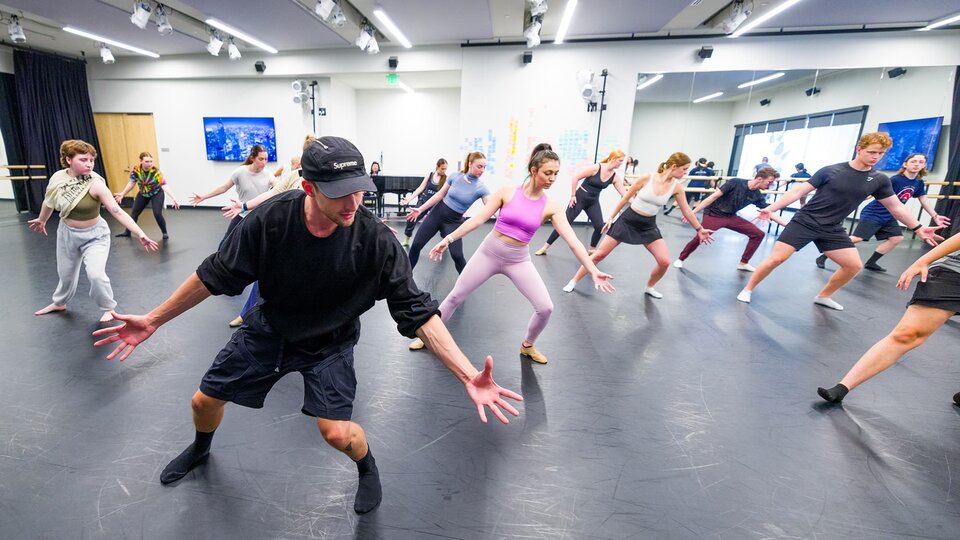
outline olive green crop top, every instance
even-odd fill
[[[90,220],[99,216],[100,214],[101,203],[88,192],[87,192],[81,200],[80,200],[69,215],[69,219],[80,221]]]

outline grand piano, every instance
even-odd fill
[[[386,207],[395,208],[399,211],[401,207],[400,202],[406,195],[415,191],[424,178],[417,176],[400,176],[379,175],[371,177],[378,189],[376,194],[367,192],[364,197],[364,205],[374,212],[380,217],[384,217]],[[397,204],[386,204],[383,196],[387,194],[393,194],[397,196]]]

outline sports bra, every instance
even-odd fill
[[[69,219],[80,221],[85,221],[99,217],[100,213],[101,205],[100,201],[94,198],[88,191],[84,196],[77,204],[69,215]]]
[[[592,194],[598,194],[614,182],[611,181],[603,181],[600,176],[601,174],[602,166],[598,165],[598,169],[596,173],[584,179],[580,186],[585,191]]]
[[[539,199],[533,200],[525,196],[522,185],[517,187],[513,196],[507,204],[500,208],[494,230],[518,241],[528,244],[543,222],[543,210],[547,201],[546,194],[542,195]]]
[[[653,190],[653,186],[659,174],[654,172],[650,174],[649,180],[636,194],[631,204],[631,208],[638,213],[649,216],[656,215],[664,204],[673,196],[677,181],[673,179],[667,192],[663,195],[656,195]]]

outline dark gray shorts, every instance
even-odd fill
[[[903,232],[897,220],[893,219],[881,223],[881,222],[865,219],[861,219],[858,224],[852,235],[867,241],[874,236],[879,240],[884,240],[898,236],[903,236]]]
[[[801,213],[796,213],[781,233],[777,241],[790,245],[798,252],[812,241],[821,253],[835,250],[856,247],[841,224],[827,226],[819,224]]]
[[[907,306],[915,304],[954,312],[954,314],[960,313],[960,273],[941,267],[929,268],[927,282],[918,282],[912,298]]]
[[[355,397],[356,383],[352,343],[343,349],[328,355],[319,355],[305,352],[286,342],[268,324],[259,308],[256,307],[244,315],[244,323],[233,335],[202,379],[199,390],[207,396],[253,408],[262,408],[265,398],[275,383],[288,373],[299,372],[304,380],[304,402],[301,410],[306,415],[334,420],[349,420],[352,415],[352,404]]]

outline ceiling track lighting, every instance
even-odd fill
[[[548,11],[549,7],[546,0],[527,0],[530,7],[529,9],[531,17],[542,16]]]
[[[171,24],[170,24],[168,15],[166,11],[168,9],[162,4],[157,4],[156,10],[157,20],[157,29],[159,34],[163,36],[170,35],[174,30]]]
[[[342,28],[346,22],[346,17],[342,9],[337,0],[318,0],[314,10],[317,15],[324,23],[337,28]]]
[[[375,36],[376,29],[366,21],[362,21],[360,29],[360,33],[355,41],[355,45],[360,49],[370,54],[379,54],[379,46]]]
[[[784,0],[780,5],[770,10],[737,29],[737,30],[727,37],[736,38],[758,27],[801,1],[802,0]]]
[[[215,30],[210,30],[209,40],[206,49],[210,54],[214,56],[218,56],[220,51],[223,44],[223,41],[219,33]]]
[[[64,26],[62,30],[69,33],[83,37],[95,41],[121,48],[139,54],[153,58],[159,58],[160,54],[143,49],[115,40],[111,39],[70,26]]]
[[[228,41],[228,56],[231,61],[237,60],[241,58],[241,54],[239,50],[234,41],[234,38],[231,36]]]
[[[115,63],[115,58],[108,46],[103,43],[99,44],[100,50],[100,54],[102,62],[107,65]]]
[[[148,4],[142,0],[137,0],[130,18],[130,22],[141,29],[145,29],[149,21],[151,14],[151,10]]]
[[[278,50],[271,46],[223,22],[213,18],[207,18],[204,22],[208,25],[219,30],[244,42],[259,48],[272,54],[277,54]]]
[[[531,18],[531,24],[523,31],[523,36],[526,40],[526,44],[528,48],[534,48],[540,45],[541,42],[540,33],[542,26],[542,15],[536,15]]]
[[[374,14],[380,21],[393,38],[405,48],[412,48],[412,44],[392,20],[380,6],[376,6],[374,9]]]
[[[26,43],[26,37],[19,20],[19,17],[15,15],[11,15],[11,20],[8,25],[8,33],[10,38],[13,43]]]

